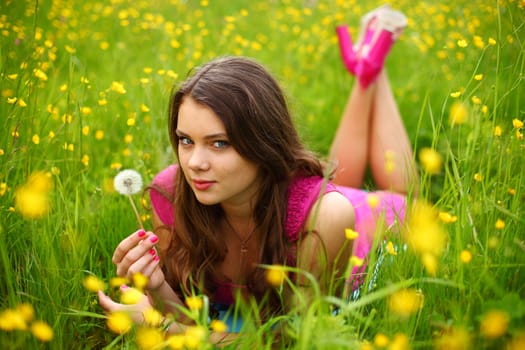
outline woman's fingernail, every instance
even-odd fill
[[[146,232],[142,229],[137,232],[138,237],[144,237],[146,234]]]
[[[155,249],[150,249],[149,252],[150,255],[154,256],[156,253]]]
[[[160,259],[159,256],[155,256],[153,259],[154,261],[158,261]]]
[[[158,241],[158,237],[156,235],[152,235],[150,238],[150,240],[152,243],[156,243]]]
[[[124,284],[119,287],[123,290],[129,289],[128,288],[130,287],[125,284]]]

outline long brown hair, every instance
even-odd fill
[[[214,111],[224,124],[230,143],[242,157],[260,166],[262,180],[253,215],[260,236],[261,248],[258,261],[263,264],[285,264],[289,244],[285,230],[287,203],[287,189],[291,179],[297,174],[323,176],[323,167],[318,158],[305,149],[294,126],[284,94],[278,83],[265,68],[253,60],[241,57],[221,57],[201,66],[172,93],[169,112],[169,135],[174,150],[178,153],[178,141],[176,133],[179,109],[186,95]],[[226,247],[217,230],[224,213],[219,205],[202,205],[196,198],[179,167],[175,181],[175,194],[173,200],[175,223],[168,248],[161,251],[167,280],[180,282],[183,291],[187,293],[194,288],[209,293],[210,284],[206,282],[217,275],[216,269],[225,256]],[[249,293],[260,299],[267,289],[262,269],[257,269],[248,280]]]

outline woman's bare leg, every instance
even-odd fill
[[[330,160],[334,162],[336,167],[335,176],[333,182],[339,185],[358,188],[362,184],[368,161],[369,153],[370,118],[372,113],[376,84],[371,84],[368,88],[364,89],[356,82],[353,87],[330,149]]]
[[[385,70],[383,70],[377,78],[371,119],[369,141],[369,163],[375,183],[379,189],[391,191],[406,194],[410,191],[410,186],[417,184],[417,174],[413,156],[413,150],[391,89]]]
[[[329,158],[336,163],[336,169],[334,183],[345,186],[358,188],[362,185],[366,167],[370,166],[374,180],[379,189],[403,193],[408,193],[410,183],[417,180],[413,158],[413,152],[387,77],[383,69],[375,82],[365,89],[356,84],[354,85],[332,144]]]

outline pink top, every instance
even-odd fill
[[[288,241],[294,244],[301,236],[306,220],[322,189],[324,194],[337,191],[343,194],[353,205],[355,216],[355,229],[360,235],[354,243],[354,255],[364,259],[371,248],[371,242],[367,240],[366,228],[374,224],[379,215],[385,215],[388,225],[392,224],[396,219],[404,216],[405,201],[404,197],[393,193],[381,192],[379,204],[374,208],[370,208],[366,199],[370,193],[363,190],[337,186],[329,182],[324,182],[322,177],[315,176],[311,177],[298,177],[293,179],[288,189],[288,201],[285,230]],[[150,193],[152,206],[159,218],[166,225],[171,227],[174,223],[174,211],[171,201],[165,195],[173,196],[175,177],[178,165],[171,165],[159,173],[153,180],[153,184],[165,191],[164,195],[152,189]],[[214,302],[225,304],[233,304],[233,290],[245,287],[229,283],[216,283]],[[287,264],[295,267],[296,245],[292,244],[288,255]],[[356,267],[352,272],[357,273],[364,270],[364,266],[360,269]]]

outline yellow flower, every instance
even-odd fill
[[[27,105],[27,104],[24,100],[20,98],[20,99],[17,100],[17,105],[21,107],[26,107]]]
[[[468,118],[468,111],[466,106],[464,103],[457,101],[458,102],[454,102],[450,108],[449,117],[449,121],[452,125],[461,124],[462,124],[466,122]]]
[[[219,320],[212,320],[210,324],[210,328],[215,332],[222,333],[222,332],[226,332],[228,329],[228,327],[223,321]]]
[[[138,348],[144,350],[157,349],[161,349],[164,341],[164,337],[162,331],[156,328],[146,328],[142,327],[137,330],[135,338]]]
[[[437,272],[438,263],[436,255],[434,255],[430,253],[424,253],[422,254],[421,255],[421,261],[426,270],[429,275],[435,276]]]
[[[436,151],[430,148],[422,148],[419,153],[419,159],[421,164],[423,168],[428,174],[433,175],[438,174],[441,170],[443,162],[441,155]]]
[[[464,48],[468,46],[468,44],[466,40],[462,39],[463,40],[458,40],[457,45],[462,48]]]
[[[483,176],[479,173],[475,173],[473,178],[475,178],[473,179],[477,182],[481,182],[483,180]]]
[[[508,343],[506,349],[507,350],[521,350],[525,349],[525,332],[522,331],[512,337],[512,338]]]
[[[126,91],[123,84],[119,82],[113,81],[111,84],[111,85],[110,89],[115,92],[119,94],[125,94],[126,92]]]
[[[410,350],[409,340],[407,336],[405,334],[401,333],[396,333],[398,334],[395,334],[393,339],[388,348],[388,350]]]
[[[3,182],[1,183],[0,184],[0,196],[2,196],[6,193],[7,189],[7,184]]]
[[[34,309],[32,305],[28,303],[21,303],[16,307],[16,311],[19,312],[19,313],[24,320],[24,321],[29,323],[33,320],[34,316]]]
[[[41,70],[37,68],[33,70],[33,72],[36,77],[43,81],[47,81],[48,79],[47,75]]]
[[[349,260],[349,264],[354,267],[361,267],[364,263],[364,259],[358,257],[354,255],[355,256],[351,256]]]
[[[133,322],[131,318],[128,313],[121,311],[116,311],[110,313],[107,318],[107,326],[113,333],[120,334],[124,334],[128,332],[133,326]]]
[[[516,118],[514,119],[513,119],[512,123],[514,128],[518,129],[523,127],[524,125],[523,121],[520,120]]]
[[[374,340],[373,341],[375,346],[379,348],[383,348],[387,346],[389,342],[389,338],[384,334],[382,333],[378,333],[374,336]]]
[[[505,222],[503,220],[499,219],[498,218],[495,224],[495,228],[499,230],[503,230],[501,229],[505,228]]]
[[[483,78],[483,74],[478,74],[474,76],[474,79],[478,81],[481,81]]]
[[[468,263],[472,260],[472,253],[468,250],[462,250],[460,254],[460,259],[463,263],[467,264]]]
[[[177,350],[182,350],[184,347],[185,336],[180,334],[176,334],[168,337],[167,342],[167,344],[170,349]]]
[[[48,342],[52,340],[54,335],[53,329],[45,322],[43,321],[36,321],[32,323],[31,327],[31,331],[34,336],[39,340],[43,342]]]
[[[37,145],[40,143],[40,139],[39,135],[36,134],[32,136],[32,142]]]
[[[144,322],[149,326],[153,327],[157,327],[161,325],[163,320],[163,316],[162,313],[157,310],[153,308],[149,308],[143,311]]]
[[[144,104],[141,104],[140,108],[142,112],[146,112],[145,113],[150,111],[149,107]]]
[[[0,329],[5,331],[22,330],[27,330],[27,324],[24,319],[24,315],[20,311],[11,309],[6,309],[0,313]]]
[[[190,310],[198,310],[202,309],[203,305],[203,301],[201,297],[197,296],[190,296],[185,299],[186,306],[187,305]]]
[[[454,98],[459,98],[457,97],[461,96],[461,91],[457,91],[453,92],[449,95]]]
[[[388,299],[388,305],[390,310],[396,314],[403,317],[407,317],[417,312],[421,308],[423,307],[423,295],[421,292],[414,289],[403,289],[398,291],[391,295]]]
[[[128,118],[126,124],[127,122],[127,126],[134,126],[136,123],[136,119],[132,117],[130,118]]]
[[[494,127],[493,135],[497,137],[501,136],[502,134],[502,128],[498,125]]]
[[[199,347],[206,334],[206,330],[203,327],[199,326],[192,326],[187,329],[185,333],[184,341],[185,345],[188,349],[195,349]]]
[[[497,44],[495,43],[497,43],[495,39],[491,38],[489,38],[488,41],[489,45],[493,46]]]
[[[122,290],[121,291],[121,297],[120,299],[121,303],[129,305],[133,304],[137,304],[144,296],[142,292],[135,288],[129,288],[129,287]]]
[[[267,270],[265,275],[266,279],[266,280],[270,285],[274,287],[278,287],[282,285],[283,281],[284,282],[287,275],[287,272],[282,265],[271,265]]]
[[[88,276],[84,278],[83,282],[84,288],[91,292],[97,292],[100,290],[105,290],[106,286],[104,282],[95,276],[93,275],[88,275]]]
[[[123,285],[125,285],[129,283],[129,280],[125,277],[114,277],[110,279],[110,286],[113,287],[119,287]]]
[[[102,130],[97,130],[95,133],[95,139],[98,140],[102,140],[104,137],[104,131]]]
[[[450,331],[446,333],[436,340],[435,345],[436,350],[468,350],[471,345],[471,339],[470,335],[466,329],[462,327],[453,327]]]
[[[508,313],[498,310],[492,310],[484,314],[480,322],[480,332],[483,337],[490,339],[494,339],[500,337],[506,333],[510,319]]]
[[[439,214],[439,218],[442,222],[447,223],[452,223],[457,221],[457,216],[451,214],[447,212],[440,212]]]
[[[17,188],[15,195],[15,205],[17,210],[25,217],[31,219],[41,218],[49,212],[50,208],[49,192],[52,190],[53,184],[50,176],[46,173],[40,171],[32,174],[28,178],[27,183]]]
[[[387,244],[387,248],[386,246],[387,252],[391,255],[397,255],[397,253],[393,244],[390,240]]]
[[[135,273],[132,277],[133,284],[135,288],[136,288],[139,290],[143,290],[146,286],[148,282],[148,277],[143,274],[139,272],[137,273]]]
[[[377,207],[379,203],[379,199],[378,195],[374,194],[368,194],[366,198],[367,203],[369,206],[369,207],[373,209]]]
[[[516,191],[514,188],[509,188],[508,191],[509,194],[513,196],[515,195]]]
[[[81,161],[84,165],[85,166],[87,167],[89,164],[89,159],[90,159],[88,155],[86,154],[84,154],[81,159]]]
[[[354,240],[354,239],[358,238],[359,234],[359,233],[350,228],[346,228],[345,231],[345,235],[346,239],[350,240]]]

